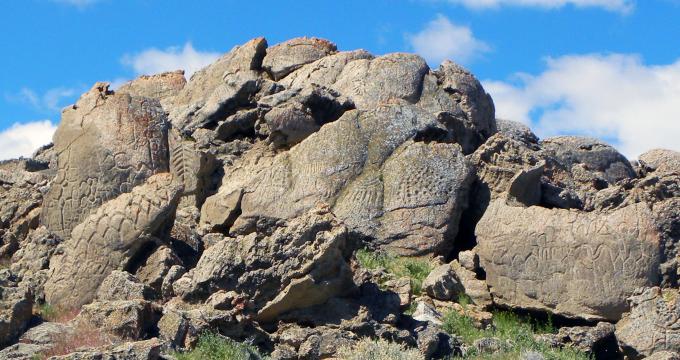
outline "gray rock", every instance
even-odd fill
[[[522,123],[515,121],[499,119],[496,120],[498,132],[503,134],[508,137],[521,141],[528,144],[534,144],[538,143],[538,138],[531,130],[528,126]]]
[[[43,270],[48,269],[51,257],[56,252],[58,245],[63,241],[49,231],[43,226],[29,233],[28,237],[23,243],[20,249],[13,255],[11,268],[13,273],[22,276],[28,273],[34,273]]]
[[[183,197],[180,203],[180,207],[191,206],[200,207],[211,187],[211,176],[217,165],[213,154],[198,148],[196,141],[182,136],[176,129],[172,129],[169,133],[169,138],[168,140],[170,152],[170,162],[169,169],[174,178],[175,178],[184,185]]]
[[[115,94],[108,90],[109,83],[97,83],[91,90],[83,95],[74,106],[64,110],[61,122],[54,136],[54,146],[58,156],[58,171],[44,200],[41,223],[62,238],[69,238],[72,229],[106,201],[128,192],[154,174],[168,171],[167,118],[158,100],[124,94]]]
[[[303,88],[312,84],[315,84],[326,87],[331,87],[336,81],[347,64],[353,61],[362,59],[369,60],[375,57],[364,50],[355,50],[357,51],[341,52],[326,56],[318,60],[304,66],[279,81],[282,84],[291,89],[299,88]]]
[[[680,173],[680,152],[663,149],[654,149],[640,155],[638,160],[641,166],[648,171],[665,172],[671,172]]]
[[[210,294],[220,290],[231,290],[248,295],[257,310],[257,319],[265,322],[274,320],[281,313],[322,303],[332,297],[350,290],[351,276],[345,255],[347,236],[347,228],[332,215],[327,207],[320,206],[305,214],[288,222],[285,226],[274,230],[270,236],[253,233],[236,239],[227,238],[208,248],[203,254],[197,265],[173,285],[174,291],[188,301],[205,300]]]
[[[33,295],[31,291],[20,283],[19,285],[14,275],[7,268],[0,270],[0,348],[4,347],[13,343],[27,328],[32,317]]]
[[[149,286],[156,293],[160,294],[162,289],[162,284],[173,266],[181,266],[182,262],[180,259],[171,248],[165,245],[161,245],[152,252],[146,259],[144,263],[137,270],[135,274],[141,282]]]
[[[97,301],[87,305],[83,306],[77,317],[73,320],[75,324],[83,323],[92,326],[106,333],[114,335],[123,339],[132,340],[141,340],[153,332],[160,317],[160,308],[156,305],[150,302],[142,300],[118,300],[114,301]]]
[[[438,300],[457,300],[458,296],[464,292],[463,286],[457,278],[450,264],[444,264],[433,269],[423,282],[423,290],[430,296]]]
[[[99,301],[135,300],[150,300],[155,297],[154,290],[145,284],[140,282],[135,276],[124,271],[114,270],[106,277],[99,287],[96,294],[96,299]]]
[[[495,302],[503,305],[528,309],[548,311],[564,316],[595,320],[618,320],[628,308],[626,300],[638,287],[658,284],[660,243],[659,234],[654,228],[652,213],[645,204],[635,204],[607,213],[585,213],[560,209],[548,209],[537,207],[526,208],[509,206],[501,199],[492,202],[476,228],[478,244],[476,249]],[[522,266],[517,263],[518,259],[522,259]]]
[[[272,75],[273,79],[278,81],[295,70],[306,64],[313,62],[321,58],[332,54],[337,50],[336,45],[324,39],[302,37],[289,40],[271,47],[267,49],[267,53],[262,62],[262,67]]]
[[[172,182],[171,174],[159,174],[150,178],[145,185],[134,188],[132,193],[124,194],[106,203],[74,229],[72,236],[63,245],[63,254],[53,257],[50,266],[51,275],[45,286],[46,299],[50,304],[64,308],[76,308],[92,300],[101,282],[114,270],[120,270],[135,266],[131,261],[151,240],[151,236],[161,230],[171,220],[181,192],[181,185]]]
[[[418,301],[416,307],[416,308],[411,317],[415,320],[423,322],[427,322],[440,327],[443,323],[443,315],[437,311],[435,307],[423,301]]]
[[[640,289],[640,290],[630,297],[630,303],[631,311],[622,318],[616,325],[616,336],[623,351],[627,356],[634,358],[653,355],[658,352],[667,351],[680,352],[680,329],[678,325],[680,316],[680,307],[677,303],[679,295],[677,289],[661,289],[656,287]]]
[[[128,82],[120,86],[115,92],[129,94],[133,96],[141,96],[160,100],[162,105],[167,98],[175,96],[187,84],[183,70],[179,70],[153,75],[143,75],[136,79]]]
[[[223,120],[241,106],[247,105],[251,103],[250,97],[260,89],[260,80],[257,72],[260,69],[267,45],[265,38],[256,38],[241,46],[236,47],[212,64],[194,73],[188,83],[168,104],[169,118],[173,125],[180,130],[190,133],[203,126]]]

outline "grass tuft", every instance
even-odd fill
[[[343,347],[339,349],[336,355],[338,359],[343,360],[424,360],[423,355],[416,349],[408,349],[402,345],[389,342],[385,340],[375,340],[368,338],[364,338],[351,347]]]
[[[524,317],[508,311],[498,311],[493,314],[493,325],[485,329],[479,329],[474,326],[473,320],[469,317],[452,310],[445,314],[443,328],[446,332],[459,337],[466,345],[470,346],[470,350],[463,358],[470,359],[519,359],[523,353],[536,352],[542,354],[546,360],[586,360],[591,358],[586,354],[573,348],[566,347],[561,349],[551,347],[547,344],[536,340],[534,335],[557,332],[550,318],[544,323],[540,323],[528,317]],[[477,340],[483,338],[497,338],[508,344],[507,348],[492,354],[486,353],[478,353],[477,349],[471,346]]]
[[[386,271],[398,277],[406,277],[410,279],[413,294],[417,296],[422,293],[422,284],[425,279],[433,269],[431,262],[427,259],[417,258],[400,257],[385,253],[377,252],[372,252],[365,249],[361,249],[356,252],[356,257],[357,261],[361,267],[372,270],[382,268]]]
[[[39,316],[44,320],[49,322],[66,323],[75,318],[79,313],[79,309],[68,309],[54,306],[48,303],[38,304],[34,309],[34,313]]]
[[[178,360],[253,360],[264,359],[256,347],[243,343],[239,343],[215,333],[208,332],[201,335],[195,348],[186,352],[178,352],[173,355]]]

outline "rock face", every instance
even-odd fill
[[[109,84],[97,83],[90,91],[83,95],[73,107],[64,110],[61,123],[54,136],[54,149],[58,156],[58,171],[44,202],[41,221],[47,228],[63,238],[70,237],[72,229],[106,201],[128,192],[154,174],[168,171],[167,120],[158,100],[121,93],[115,94],[108,90]]]
[[[621,347],[627,355],[632,357],[647,356],[666,350],[680,352],[680,329],[678,325],[680,317],[680,308],[678,304],[678,289],[661,289],[657,287],[641,289],[641,290],[630,298],[631,311],[616,325],[616,336]]]
[[[74,308],[92,301],[101,282],[114,270],[128,269],[134,266],[135,255],[152,239],[149,237],[161,230],[176,207],[182,187],[173,183],[170,174],[159,174],[150,178],[145,185],[134,188],[132,192],[119,197],[106,203],[75,228],[69,240],[64,243],[63,254],[53,259],[50,267],[51,275],[44,287],[48,303],[66,308]]]
[[[410,104],[383,105],[373,110],[358,110],[347,112],[338,120],[326,126],[289,151],[264,161],[259,157],[252,160],[261,163],[254,166],[248,161],[228,174],[215,199],[208,199],[202,213],[210,212],[214,203],[226,203],[237,194],[243,194],[240,199],[240,215],[233,224],[237,231],[245,231],[261,219],[272,218],[287,219],[299,215],[320,201],[331,204],[336,215],[355,230],[398,252],[408,254],[420,254],[444,251],[452,245],[448,240],[457,233],[457,220],[465,206],[465,194],[471,180],[471,171],[459,146],[455,144],[413,141],[418,138],[446,132],[445,127],[429,114]]]
[[[482,268],[486,271],[488,284],[496,302],[525,309],[546,310],[565,316],[596,320],[601,319],[617,321],[628,308],[626,300],[638,287],[658,285],[660,242],[659,234],[654,228],[652,214],[646,206],[639,204],[628,206],[610,213],[582,213],[560,209],[528,208],[508,206],[502,199],[491,203],[477,226],[478,251]]]
[[[342,358],[337,349],[361,345],[365,338],[386,340],[416,349],[427,359],[461,355],[513,351],[518,345],[494,334],[474,342],[444,331],[459,314],[467,324],[492,331],[498,308],[555,317],[559,324],[579,324],[534,337],[554,347],[570,347],[598,358],[630,357],[673,358],[680,351],[676,300],[680,279],[680,154],[676,151],[653,149],[631,163],[614,148],[596,139],[569,135],[540,139],[525,124],[495,118],[494,102],[471,72],[447,60],[434,70],[417,54],[395,53],[375,56],[363,50],[341,51],[330,40],[300,37],[270,47],[262,37],[236,47],[186,80],[183,70],[141,76],[112,91],[106,83],[98,83],[64,112],[53,143],[40,148],[32,157],[0,162],[0,358],[32,359],[72,341],[93,340],[90,346],[53,359],[163,359],[195,346],[206,331],[257,346],[275,359]],[[538,348],[513,352],[525,358],[543,359]]]
[[[258,318],[262,321],[270,321],[283,312],[323,303],[331,297],[342,294],[350,289],[351,275],[345,256],[347,237],[347,228],[334,217],[327,208],[322,206],[313,209],[264,237],[252,234],[234,239],[226,238],[206,250],[196,267],[175,283],[174,291],[190,302],[205,299],[211,294],[220,290],[236,291],[247,296],[254,304]]]

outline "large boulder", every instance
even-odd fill
[[[184,70],[175,71],[152,75],[144,75],[134,80],[128,82],[116,89],[116,93],[126,93],[132,95],[141,96],[160,100],[162,105],[165,100],[174,96],[185,86],[187,82],[184,76]]]
[[[7,268],[0,271],[0,349],[10,344],[15,340],[26,330],[32,317],[33,299],[33,293],[25,286],[18,283],[16,278]]]
[[[223,120],[241,106],[250,104],[251,98],[260,88],[260,79],[258,71],[260,70],[267,46],[265,38],[256,38],[242,45],[236,47],[212,64],[194,73],[188,83],[168,103],[169,118],[174,127],[190,133],[203,126]]]
[[[295,70],[307,64],[334,53],[337,49],[336,45],[328,41],[323,39],[302,37],[289,40],[269,48],[262,62],[262,67],[271,74],[274,79],[278,81]]]
[[[381,105],[371,110],[356,110],[345,112],[340,119],[323,127],[287,152],[272,156],[264,152],[248,154],[228,172],[218,193],[207,200],[202,210],[203,215],[216,213],[213,208],[228,204],[239,205],[232,212],[240,215],[229,224],[222,224],[241,234],[250,231],[260,222],[267,219],[291,219],[303,213],[320,201],[331,205],[335,214],[354,230],[399,253],[412,255],[448,251],[456,234],[460,215],[467,203],[466,197],[472,174],[459,146],[455,144],[427,140],[432,136],[447,132],[446,128],[427,112],[408,104]],[[208,221],[215,216],[201,217],[202,226],[213,226]]]
[[[52,305],[67,308],[76,308],[91,301],[94,297],[102,281],[114,270],[127,270],[136,266],[137,257],[152,240],[152,236],[167,227],[169,221],[173,221],[174,213],[183,186],[174,183],[171,175],[166,173],[153,176],[144,185],[136,187],[132,191],[106,203],[75,228],[70,238],[63,245],[63,252],[58,256],[53,257],[50,266],[51,275],[45,286],[46,299]]]
[[[477,226],[476,231],[481,267],[486,271],[486,279],[496,303],[518,308],[547,311],[564,316],[592,320],[618,320],[628,308],[626,299],[639,287],[659,284],[660,245],[660,235],[655,227],[652,213],[645,203],[634,204],[609,212],[583,212],[537,207],[510,206],[501,198],[491,203]]]
[[[664,149],[654,149],[640,155],[638,160],[640,164],[646,171],[665,172],[671,172],[680,173],[680,152]]]
[[[158,100],[123,93],[117,94],[110,92],[108,83],[97,83],[93,88],[82,96],[75,105],[64,110],[61,122],[54,136],[54,148],[58,155],[58,171],[44,200],[41,223],[62,238],[69,238],[73,229],[104,202],[128,192],[154,174],[168,171],[167,118]]]
[[[641,289],[629,298],[631,311],[622,318],[616,325],[616,337],[625,354],[632,358],[646,357],[661,351],[669,351],[680,352],[680,306],[678,306],[679,296],[677,289],[661,289],[657,287]]]
[[[18,250],[21,242],[25,239],[30,230],[38,226],[40,210],[43,199],[43,191],[47,185],[49,176],[44,171],[45,165],[31,159],[0,161],[0,258],[7,258],[12,256],[14,252]]]
[[[327,207],[320,206],[276,229],[269,235],[254,233],[234,239],[227,238],[207,248],[196,266],[174,284],[174,292],[187,301],[204,301],[212,294],[220,290],[233,291],[243,294],[253,303],[258,319],[262,321],[273,321],[278,315],[287,311],[323,303],[333,296],[343,294],[351,288],[351,274],[347,261],[347,228],[332,215]]]

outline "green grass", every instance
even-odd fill
[[[399,277],[406,277],[410,279],[413,294],[417,296],[422,293],[422,283],[432,270],[434,268],[428,259],[416,258],[400,257],[385,253],[373,252],[363,249],[356,251],[356,259],[361,267],[372,270],[382,268],[389,273]]]
[[[540,323],[528,317],[523,317],[509,311],[498,311],[493,314],[493,325],[486,329],[477,329],[470,318],[454,311],[445,314],[443,328],[450,334],[458,336],[466,345],[472,345],[475,340],[494,337],[499,339],[508,344],[507,348],[492,354],[480,354],[473,347],[464,358],[471,359],[519,359],[524,352],[533,351],[541,353],[548,360],[584,360],[591,359],[587,355],[575,349],[566,347],[561,349],[551,348],[548,344],[534,340],[534,334],[554,333],[556,331],[550,319],[544,323]]]
[[[185,352],[177,352],[174,355],[177,360],[258,360],[264,358],[254,346],[236,342],[232,340],[214,333],[205,333],[200,336],[196,347],[192,350]]]

